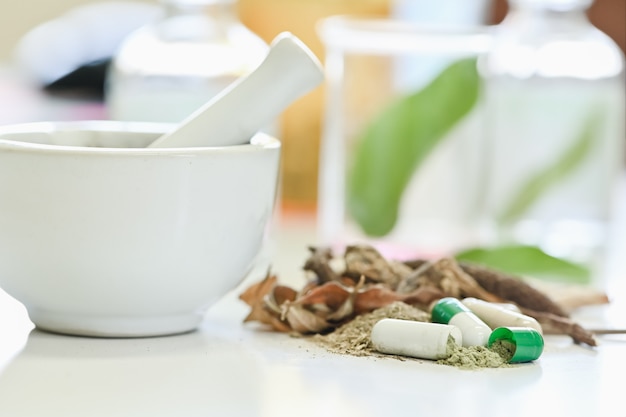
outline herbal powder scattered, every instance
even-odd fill
[[[502,350],[497,351],[483,346],[462,347],[449,340],[448,345],[448,352],[451,355],[447,358],[438,360],[437,363],[445,365],[449,365],[464,369],[495,368],[508,366],[508,358],[501,354]],[[506,347],[504,352],[510,352]]]
[[[328,334],[311,336],[313,341],[323,346],[328,350],[335,353],[356,356],[368,356],[391,357],[402,359],[411,359],[408,358],[382,354],[375,351],[372,346],[370,336],[373,327],[380,319],[389,318],[430,322],[430,314],[402,302],[394,302],[384,307],[359,316]],[[496,368],[509,366],[507,361],[513,356],[512,346],[501,343],[495,343],[492,349],[480,346],[466,347],[460,347],[451,340],[448,345],[449,357],[437,361],[438,364],[453,366],[464,369]]]

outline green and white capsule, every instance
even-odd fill
[[[543,334],[541,325],[534,318],[512,310],[497,304],[470,297],[462,300],[462,303],[481,319],[485,323],[493,329],[500,327],[529,327],[534,329],[541,334]]]
[[[462,334],[463,346],[467,347],[472,346],[487,346],[488,341],[491,333],[491,328],[481,320],[467,307],[457,299],[452,297],[446,297],[438,301],[433,308],[431,313],[433,322],[452,325],[458,327]]]
[[[510,363],[517,363],[534,361],[539,358],[543,351],[544,347],[544,340],[541,334],[532,328],[526,327],[500,327],[493,330],[488,342],[489,347],[492,348],[497,343],[507,343],[511,348],[510,356],[507,361]]]
[[[374,349],[382,353],[413,357],[418,358],[435,360],[447,358],[452,354],[449,343],[459,346],[462,344],[462,333],[457,327],[448,325],[407,320],[391,319],[382,319],[373,326],[371,333],[371,342]]]

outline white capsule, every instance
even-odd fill
[[[491,335],[492,329],[473,314],[462,312],[460,312],[450,319],[449,324],[460,328],[463,336],[463,346],[467,347],[472,346],[487,346],[490,335]]]
[[[498,306],[502,308],[507,310],[512,311],[519,313],[521,313],[521,311],[518,306],[512,303],[491,303]]]
[[[448,347],[449,340],[458,346],[462,344],[462,333],[457,327],[443,324],[394,319],[382,319],[373,326],[371,333],[371,342],[375,350],[383,353],[435,360],[449,357],[451,353]]]
[[[532,317],[511,310],[503,307],[497,304],[470,297],[462,300],[462,303],[484,322],[492,328],[503,327],[529,327],[534,329],[543,334],[541,325]]]
[[[492,329],[475,315],[469,308],[462,304],[458,299],[451,297],[446,297],[439,300],[434,306],[431,312],[433,322],[452,325],[458,327],[462,334],[463,347],[476,346],[487,346]]]

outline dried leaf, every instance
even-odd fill
[[[294,301],[297,298],[298,294],[295,290],[289,287],[281,285],[275,285],[269,293],[263,298],[265,308],[270,310],[280,315],[282,311],[282,305],[286,302]]]
[[[364,277],[353,287],[343,285],[339,283],[331,282],[311,290],[296,301],[297,304],[304,306],[310,311],[314,311],[327,321],[336,323],[354,317],[354,300],[356,295],[364,284]]]
[[[356,297],[359,293],[365,284],[365,279],[366,278],[362,277],[354,288],[350,288],[349,295],[339,308],[336,309],[336,311],[328,316],[328,319],[336,322],[340,322],[349,319],[353,318],[355,314],[355,303]]]
[[[253,307],[258,304],[263,302],[263,298],[273,289],[277,282],[277,277],[274,275],[272,275],[268,272],[263,280],[252,285],[245,290],[239,297],[243,301],[250,306]]]
[[[404,278],[412,272],[411,268],[399,262],[387,261],[374,247],[367,245],[347,246],[344,256],[346,264],[346,268],[345,275],[352,277],[358,280],[361,276],[365,276],[368,281],[383,284],[394,290]]]
[[[274,299],[273,293],[277,286],[277,277],[268,273],[265,278],[261,281],[251,286],[238,297],[252,308],[250,312],[244,319],[244,322],[257,322],[268,325],[274,330],[282,332],[288,332],[292,330],[287,323],[281,321],[279,313],[268,308],[267,299]]]
[[[330,263],[333,257],[332,251],[328,248],[308,247],[311,254],[308,259],[307,259],[303,268],[304,270],[313,272],[317,278],[317,282],[321,284],[328,282],[336,281],[340,281],[340,276],[334,271],[330,265]]]
[[[327,307],[327,310],[331,310],[334,311],[340,307],[346,300],[350,296],[351,290],[341,284],[333,282],[329,282],[319,286],[315,287],[297,299],[297,304],[311,306],[318,305]]]
[[[386,306],[394,302],[401,301],[405,303],[422,309],[426,311],[431,303],[445,296],[442,292],[434,288],[420,288],[409,294],[400,294],[385,287],[378,285],[363,290],[356,295],[354,310],[357,315],[367,313]]]
[[[284,309],[284,313],[281,318],[289,323],[291,330],[295,331],[302,334],[315,333],[319,333],[332,327],[327,321],[318,315],[311,311],[307,310],[304,306],[288,302],[283,305]]]
[[[440,290],[449,296],[457,298],[470,297],[474,297],[493,302],[501,302],[503,299],[486,290],[471,276],[464,272],[458,264],[455,259],[449,257],[440,259],[434,262],[429,262],[425,263],[415,270],[398,285],[397,291],[400,293],[410,293],[419,288],[426,287],[432,287]]]

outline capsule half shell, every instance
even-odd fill
[[[382,319],[374,325],[371,334],[371,341],[374,349],[382,353],[434,360],[446,358],[452,354],[450,347],[463,345],[461,332],[457,327],[443,324],[394,319]]]

